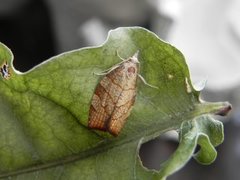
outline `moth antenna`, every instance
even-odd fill
[[[123,63],[127,60],[129,59],[125,59],[120,56],[118,52],[118,49],[116,52],[118,57],[119,57],[122,61],[118,63],[112,67],[103,71],[99,73],[96,73],[94,72],[95,75],[101,75],[99,76],[104,75],[105,75],[109,73],[117,68]]]
[[[130,58],[125,59],[120,56],[118,50],[115,52],[117,52],[117,56],[122,60],[122,62],[128,61],[129,59]],[[138,59],[139,51],[138,49],[136,52],[131,58]],[[139,64],[138,60],[137,61]]]
[[[116,52],[118,57],[123,61],[127,60],[123,58],[122,58],[119,53],[118,50]]]
[[[94,72],[95,75],[99,75],[100,76],[105,75],[109,73],[117,68],[126,61],[130,60],[129,59],[125,59],[120,56],[118,50],[116,52],[118,57],[122,60],[122,61],[110,68],[103,71],[99,73],[96,73]],[[139,53],[139,49],[132,57],[137,59]]]
[[[157,89],[159,89],[159,88],[146,82],[146,80],[139,74],[138,73],[138,77],[142,80],[144,84],[150,87]]]

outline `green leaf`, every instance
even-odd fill
[[[12,65],[13,56],[10,50],[0,43],[0,65],[6,62],[10,65],[10,71],[11,77],[7,80],[1,77],[0,84],[0,178],[11,176],[14,179],[124,179],[156,179],[165,178],[183,166],[193,155],[195,147],[198,143],[202,148],[194,157],[203,164],[207,164],[213,161],[216,156],[215,146],[221,143],[223,138],[222,127],[218,121],[213,120],[206,114],[224,114],[230,110],[230,105],[226,103],[200,103],[199,98],[199,92],[195,91],[191,83],[188,69],[183,56],[176,48],[162,41],[154,34],[142,28],[136,27],[132,28],[119,28],[110,32],[108,39],[102,46],[89,48],[85,48],[69,52],[56,56],[25,73],[17,72]],[[131,56],[139,49],[140,73],[149,84],[159,87],[159,89],[151,88],[139,81],[137,86],[138,90],[135,104],[130,116],[120,135],[115,138],[107,133],[90,130],[87,126],[89,107],[94,90],[101,77],[94,74],[105,70],[120,62],[117,52],[126,59]],[[138,154],[141,144],[158,136],[166,131],[180,128],[181,133],[180,144],[178,149],[170,159],[165,164],[160,172],[149,170],[142,166]]]
[[[172,156],[162,165],[161,170],[159,175],[161,179],[165,179],[169,175],[178,170],[185,165],[192,156],[193,155],[197,145],[200,144],[201,148],[194,156],[196,160],[200,163],[204,164],[208,164],[212,163],[215,159],[217,155],[217,153],[214,147],[221,144],[224,138],[223,130],[223,126],[221,122],[215,120],[209,116],[201,116],[197,117],[191,121],[181,123],[180,141],[179,146]]]

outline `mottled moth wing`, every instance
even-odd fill
[[[108,126],[108,130],[111,134],[116,135],[118,135],[125,123],[132,109],[133,105],[135,101],[136,92],[136,88],[135,87],[131,88],[129,88],[125,86],[123,89],[118,101],[116,105],[110,121],[109,122]],[[136,84],[131,84],[134,85]]]
[[[129,115],[135,100],[136,92],[137,71],[138,71],[137,63],[138,63],[137,59],[134,56],[124,61],[118,67],[111,71],[105,76],[103,78],[97,86],[94,93],[91,104],[89,113],[89,117],[88,126],[91,128],[109,132],[110,133],[115,136],[119,134],[126,121],[126,120]]]

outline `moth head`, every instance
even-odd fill
[[[138,59],[138,55],[139,51],[137,51],[133,56],[129,58],[128,63],[126,63],[125,67],[127,75],[128,78],[135,77],[137,76],[138,72],[138,66],[139,62]]]
[[[140,63],[138,60],[139,49],[130,59],[133,63],[138,64]]]

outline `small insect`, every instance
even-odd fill
[[[3,78],[8,80],[9,79],[11,75],[9,67],[10,66],[6,63],[8,62],[4,62],[0,68],[0,71],[1,75]]]
[[[138,74],[139,69],[138,52],[136,52],[133,56],[127,59],[122,59],[122,61],[118,64],[98,75],[105,75],[99,83],[96,88],[94,94],[92,98],[89,114],[88,127],[104,131],[107,131],[113,135],[118,136],[126,121],[132,109],[134,102],[135,102],[137,77],[139,76],[144,83],[152,87],[157,88],[153,86],[148,84],[147,84],[143,77]]]

